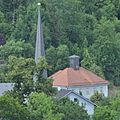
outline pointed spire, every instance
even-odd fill
[[[45,52],[44,45],[43,34],[42,25],[40,12],[40,8],[41,4],[39,2],[38,5],[38,18],[37,29],[36,42],[35,55],[35,63],[37,64],[42,56],[45,57]],[[47,70],[44,70],[43,75],[46,79],[47,77]]]
[[[37,29],[36,42],[35,56],[35,61],[37,64],[41,56],[45,56],[44,44],[43,35],[42,25],[40,11],[40,5],[42,4],[38,3],[38,18]]]

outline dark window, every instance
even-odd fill
[[[78,99],[76,98],[74,98],[74,102],[78,102]]]
[[[83,92],[79,90],[79,94],[82,95],[84,95],[81,93]]]

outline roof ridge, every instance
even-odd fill
[[[60,70],[58,71],[52,75],[50,76],[49,77],[49,78],[54,77],[62,72],[62,70]]]
[[[68,86],[70,82],[69,75],[69,69],[68,67],[67,72],[68,84]]]

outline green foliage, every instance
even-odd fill
[[[10,32],[10,26],[6,21],[4,13],[0,10],[0,36],[4,37],[4,39],[9,37],[6,37],[11,34],[9,34]],[[6,36],[6,34],[7,34],[7,35]]]
[[[107,120],[119,120],[120,118],[120,113],[119,115],[120,109],[120,98],[110,98],[112,99],[107,99],[102,102],[101,101],[101,106],[96,107],[95,112],[93,118],[93,120],[102,120],[100,119]]]
[[[30,111],[30,120],[61,120],[62,115],[61,113],[57,113],[55,114],[53,110],[54,106],[54,104],[52,98],[47,96],[46,94],[42,93],[32,93],[28,99],[28,108]]]
[[[6,78],[7,66],[5,64],[1,64],[0,67],[0,83],[5,82],[6,82]]]
[[[47,61],[51,68],[48,72],[50,75],[55,72],[68,66],[68,56],[74,54],[80,55],[82,62],[82,66],[103,77],[108,80],[112,81],[115,85],[119,85],[120,71],[119,63],[120,63],[119,53],[120,49],[120,32],[119,28],[120,24],[120,4],[119,0],[90,0],[92,1],[86,0],[55,0],[47,0],[49,1],[41,0],[25,0],[27,1],[21,0],[11,0],[6,2],[6,0],[0,0],[0,34],[8,43],[0,48],[0,56],[2,56],[2,59],[7,59],[9,55],[21,56],[28,57],[34,57],[35,40],[37,25],[37,2],[42,2],[41,9],[41,14],[43,30],[46,49],[46,54]],[[19,40],[25,40],[24,42]],[[88,49],[87,53],[85,49]]]
[[[44,57],[41,57],[40,61],[36,64],[35,69],[35,75],[36,79],[35,77],[36,80],[34,84],[34,90],[37,92],[42,92],[46,93],[46,94],[51,96],[51,95],[55,94],[56,90],[56,88],[53,88],[52,85],[52,80],[48,78],[45,78],[43,75],[44,70],[47,70],[48,69],[48,65]]]
[[[55,101],[57,102],[56,112],[57,111],[64,114],[64,117],[63,115],[62,120],[89,120],[89,118],[86,109],[85,111],[83,106],[81,106],[81,107],[77,104],[73,102],[66,98],[63,99],[59,101]]]
[[[118,120],[117,115],[117,111],[113,110],[106,106],[104,106],[96,108],[95,113],[93,119],[96,120],[102,120],[100,119],[107,120]]]
[[[16,42],[12,40],[8,42],[4,45],[2,46],[0,46],[0,54],[1,56],[0,57],[4,59],[7,59],[10,55],[21,56],[21,55],[23,52],[23,46],[24,42],[20,41]]]
[[[118,80],[120,75],[119,72],[119,65],[120,61],[119,56],[120,51],[119,47],[120,49],[119,38],[116,36],[119,36],[119,33],[116,33],[115,26],[114,22],[115,24],[117,21],[112,22],[110,21],[106,21],[106,19],[102,19],[100,24],[98,24],[94,32],[95,32],[96,41],[95,42],[91,47],[90,49],[92,49],[89,51],[93,53],[93,57],[99,66],[101,66],[104,72],[106,80],[107,79],[113,81],[113,82],[115,85],[119,85],[119,80]]]
[[[36,91],[41,93],[42,91],[48,95],[52,95],[55,91],[52,87],[52,81],[48,79],[42,78],[43,70],[49,67],[48,74],[50,75],[59,70],[64,68],[68,66],[68,59],[69,55],[76,54],[80,56],[81,60],[81,65],[87,69],[106,79],[111,81],[115,85],[120,85],[120,1],[118,0],[55,0],[0,0],[0,36],[4,38],[7,44],[0,46],[0,59],[5,60],[6,65],[0,66],[0,82],[14,82],[15,84],[14,92],[11,94],[14,96],[19,97],[21,102],[23,102],[25,97],[29,95],[32,92]],[[37,2],[41,2],[41,13],[43,30],[45,43],[46,53],[46,62],[43,57],[36,66],[34,60],[28,57],[34,57],[35,40],[37,25]],[[101,106],[96,108],[94,118],[96,120],[116,120],[120,119],[119,112],[120,111],[119,104],[119,98],[116,100],[102,99]],[[25,117],[24,115],[25,110],[20,110],[22,106],[16,103],[14,99],[8,96],[9,100],[5,97],[0,97],[0,108],[0,114],[7,120],[19,119],[23,119],[27,117],[27,112]],[[60,102],[58,108],[59,112],[64,114],[63,120],[72,119],[78,119],[85,120],[89,118],[86,117],[86,113],[82,108],[74,107],[73,103],[66,101],[64,102]],[[46,109],[48,115],[46,119],[53,120],[53,111],[49,113]],[[33,84],[33,73],[36,74],[37,80],[35,84]],[[102,98],[96,96],[94,98],[95,101],[99,101]],[[62,117],[56,114],[55,120],[58,120]],[[53,104],[51,100],[47,99],[48,103],[52,106]],[[37,117],[40,110],[36,111],[36,112],[33,116],[37,113]],[[1,114],[1,108],[5,108],[3,112]],[[7,106],[10,111],[11,109],[11,113],[7,111]],[[15,114],[19,117],[15,117],[11,115]],[[23,118],[22,117],[18,114],[23,114]],[[9,57],[12,55],[17,57]],[[31,106],[35,106],[32,103]],[[75,111],[79,111],[76,114]],[[49,110],[51,109],[48,105]],[[46,63],[47,60],[48,66]],[[18,113],[15,112],[18,110]],[[46,98],[46,96],[42,95]]]
[[[35,65],[34,60],[32,58],[28,58],[26,59],[21,57],[19,58],[12,56],[10,56],[8,62],[8,72],[6,76],[7,81],[9,81],[15,83],[14,91],[13,92],[13,96],[18,96],[20,99],[22,103],[24,101],[24,97],[29,95],[33,90],[33,73]]]
[[[33,56],[33,46],[32,48],[31,44],[23,42],[25,41],[20,40],[16,42],[13,40],[10,41],[5,44],[6,45],[0,46],[0,57],[5,60],[7,60],[10,55],[12,56],[21,57],[22,56],[27,57],[31,57],[32,54]]]
[[[87,69],[93,72],[94,73],[98,74],[97,75],[102,77],[103,78],[104,78],[104,74],[102,68],[100,66],[96,65],[96,62],[95,64],[94,60],[90,55],[88,51],[88,49],[84,49],[83,56],[84,59],[81,61],[81,66],[82,66]]]
[[[91,96],[90,99],[92,102],[97,104],[101,102],[104,98],[104,96],[101,92],[100,94],[98,91],[94,93],[95,94]]]
[[[1,96],[0,99],[0,116],[1,120],[11,120],[15,119],[20,120],[61,120],[61,117],[64,115],[60,113],[55,113],[54,110],[54,106],[55,106],[53,101],[51,97],[49,97],[43,93],[32,93],[27,100],[28,100],[26,106],[23,105],[19,103],[19,100],[14,98],[9,95]]]
[[[57,70],[65,68],[68,64],[69,50],[67,46],[65,45],[61,45],[56,49],[57,51],[57,61],[55,70]]]
[[[15,99],[12,97],[8,95],[4,95],[6,96],[0,96],[0,119],[3,120],[29,120],[29,115],[27,110],[26,107],[20,104],[17,99]]]
[[[6,75],[6,78],[5,78],[7,82],[11,82],[15,83],[14,90],[12,91],[12,95],[15,97],[19,97],[21,103],[24,103],[25,98],[32,92],[36,91],[37,92],[43,92],[49,95],[53,95],[56,91],[56,89],[52,87],[52,80],[43,77],[43,73],[44,69],[47,69],[47,64],[44,58],[41,58],[37,65],[35,63],[33,59],[31,58],[27,58],[27,59],[22,57],[18,58],[13,56],[10,56],[8,60],[7,69],[8,69],[5,75]],[[33,76],[35,74],[36,80],[33,84]]]
[[[46,55],[47,61],[49,65],[51,68],[49,72],[51,72],[48,74],[54,73],[54,72],[59,70],[62,69],[63,69],[68,66],[69,50],[67,46],[65,45],[60,45],[59,47],[55,48],[51,46],[48,50],[47,48]]]
[[[92,66],[93,62],[92,58],[91,58],[89,53],[88,50],[89,49],[84,49],[83,58],[85,58],[81,61],[81,65],[84,67],[89,68]]]

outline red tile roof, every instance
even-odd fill
[[[75,70],[72,68],[67,68],[63,70],[61,70],[57,72],[48,78],[52,78],[53,80],[53,86],[73,86],[86,85],[101,84],[108,84],[109,82],[105,80],[91,72],[81,67],[80,68],[79,70]]]

